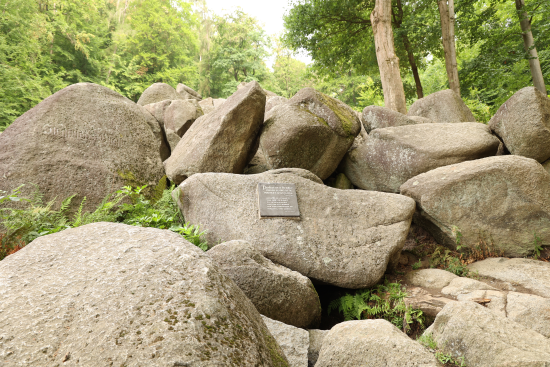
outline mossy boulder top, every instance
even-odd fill
[[[361,123],[356,113],[349,107],[340,101],[309,88],[301,90],[287,102],[276,106],[270,109],[266,116],[260,138],[256,160],[262,162],[266,169],[297,168],[307,169],[322,179],[326,179],[332,174],[360,131]]]
[[[57,198],[58,202],[74,193],[86,197],[88,207],[95,208],[105,196],[125,185],[156,185],[164,174],[161,158],[162,141],[157,137],[161,132],[158,123],[152,115],[139,105],[106,87],[89,83],[78,83],[65,88],[52,95],[18,118],[0,137],[0,190],[9,190],[26,183],[25,190],[34,190],[30,183],[37,184],[46,201]]]

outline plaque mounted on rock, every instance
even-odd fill
[[[295,184],[288,183],[258,183],[258,192],[259,212],[260,218],[279,218],[300,219],[300,214],[297,199]]]

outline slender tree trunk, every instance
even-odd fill
[[[377,59],[380,71],[384,97],[386,107],[404,114],[407,114],[406,102],[402,80],[400,75],[399,60],[395,52],[394,43],[394,39],[391,21],[391,0],[376,0],[376,4],[374,9],[370,16],[374,35]]]
[[[411,69],[415,82],[416,90],[418,99],[423,98],[423,90],[417,66],[415,60],[411,45],[406,32],[403,35],[403,44],[406,51]],[[397,7],[398,13],[395,17],[395,24],[396,28],[401,28],[403,17],[403,9],[401,0],[397,0]]]
[[[531,30],[531,24],[528,15],[525,11],[521,12],[524,6],[524,0],[515,0],[516,8],[518,11],[524,44],[526,50],[530,55],[529,61],[533,82],[535,87],[544,94],[547,95],[546,87],[541,69],[540,63]]]
[[[454,23],[455,19],[454,10],[454,4],[453,0],[449,0],[449,7],[446,0],[438,0],[442,32],[442,40],[445,56],[446,69],[448,77],[450,89],[451,89],[460,95],[460,88],[456,56],[455,38]]]

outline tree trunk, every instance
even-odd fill
[[[411,69],[415,82],[417,95],[418,99],[423,98],[423,90],[419,75],[418,69],[415,60],[411,45],[406,32],[403,32],[403,44],[406,51]],[[397,0],[397,6],[398,12],[395,18],[395,24],[396,28],[401,28],[403,17],[403,9],[401,0]]]
[[[386,107],[404,114],[407,114],[406,102],[402,80],[400,75],[399,60],[395,53],[393,32],[391,22],[391,0],[376,0],[376,4],[374,9],[370,16],[374,35],[377,59],[380,71],[382,85],[385,103]]]
[[[460,88],[456,56],[455,38],[454,23],[455,19],[454,10],[454,4],[453,0],[449,0],[449,7],[446,0],[438,0],[442,32],[442,40],[445,56],[446,69],[448,77],[450,89],[451,89],[460,95]]]
[[[518,11],[524,44],[526,50],[530,55],[529,61],[533,82],[535,87],[544,94],[547,95],[546,88],[537,51],[534,44],[534,39],[532,35],[530,21],[527,13],[521,11],[524,6],[524,0],[515,0],[516,8]]]

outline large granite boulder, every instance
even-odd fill
[[[265,122],[260,136],[258,154],[262,155],[265,161],[270,169],[289,168],[302,168],[310,171],[322,179],[326,179],[332,174],[360,131],[360,121],[355,113],[350,107],[335,99],[309,88],[301,90],[286,103],[273,108],[265,115]]]
[[[514,292],[508,292],[506,300],[506,314],[508,318],[525,326],[532,329],[550,339],[550,299],[541,297],[536,295]]]
[[[405,115],[386,107],[374,106],[368,106],[363,109],[362,116],[362,121],[366,131],[369,134],[373,129],[419,124],[418,122]]]
[[[105,87],[88,83],[79,83],[63,89],[46,99],[14,121],[0,137],[0,190],[10,191],[22,184],[36,183],[47,202],[57,197],[58,202],[71,195],[78,194],[87,198],[86,207],[93,210],[109,194],[127,184],[140,185],[148,184],[154,186],[164,175],[161,158],[162,134],[158,123],[150,113],[130,100]],[[25,185],[23,193],[33,191],[32,185]]]
[[[214,99],[210,97],[200,101],[199,104],[202,110],[205,115],[211,113],[215,109],[221,106],[226,100],[227,99]]]
[[[329,332],[329,330],[310,329],[312,330],[308,330],[309,336],[308,360],[308,367],[314,367],[318,359],[319,354],[322,347],[322,344],[325,337]]]
[[[406,274],[405,280],[408,284],[420,287],[433,289],[437,289],[439,290],[449,285],[453,280],[459,277],[451,272],[439,269],[422,269],[418,270],[412,271]]]
[[[499,367],[548,366],[550,362],[550,340],[540,334],[493,311],[473,302],[451,302],[445,306],[437,316],[431,329],[432,335],[438,346],[446,352],[452,354],[454,358],[464,357],[466,365],[470,366],[491,367]]]
[[[289,367],[308,367],[308,358],[309,334],[307,330],[301,329],[269,318],[262,315],[262,318],[270,332],[282,349],[289,363]]]
[[[164,113],[164,126],[165,130],[172,130],[181,138],[189,129],[194,122],[203,114],[202,110],[195,99],[189,99],[187,100],[174,100],[166,109]]]
[[[549,173],[550,173],[550,160],[547,161],[543,163],[542,164],[543,168]]]
[[[176,92],[183,96],[186,99],[193,99],[198,101],[202,101],[202,96],[194,90],[186,85],[181,83],[179,83],[176,88]]]
[[[485,260],[479,261],[469,265],[468,267],[472,272],[476,272],[481,276],[496,279],[500,281],[513,283],[518,285],[541,297],[550,298],[550,263],[529,259],[524,259],[490,258]]]
[[[96,223],[38,238],[21,250],[0,262],[0,325],[0,362],[7,366],[140,366],[245,366],[289,366],[282,351],[267,329],[260,315],[241,290],[198,248],[171,231],[109,223]]]
[[[137,104],[143,106],[154,103],[160,102],[166,100],[170,100],[185,99],[185,97],[176,92],[176,90],[171,86],[165,83],[154,83],[143,92],[138,101]]]
[[[475,118],[470,110],[463,101],[458,94],[450,89],[446,89],[429,95],[414,102],[408,112],[408,116],[419,116],[427,118],[435,122],[453,123],[454,122],[476,122]]]
[[[479,243],[480,237],[487,241],[493,241],[494,245],[508,256],[517,256],[522,257],[533,252],[534,232],[545,243],[550,243],[550,176],[537,161],[523,157],[509,155],[485,158],[442,167],[414,177],[401,186],[401,193],[416,200],[418,212],[413,220],[431,232],[438,242],[452,247],[456,245],[457,234],[461,233],[461,245],[470,246]]]
[[[266,113],[272,109],[276,106],[288,102],[288,99],[284,97],[278,96],[267,97],[265,112]]]
[[[503,104],[489,122],[491,129],[500,137],[511,154],[524,156],[529,158],[533,158],[542,163],[550,158],[550,99],[534,87],[526,87],[517,92]]]
[[[222,269],[243,291],[256,307],[261,314],[278,321],[301,328],[316,327],[320,321],[321,315],[321,307],[318,295],[310,280],[299,273],[272,262],[264,256],[246,241],[231,241],[217,245],[207,252],[218,267]]]
[[[492,135],[487,125],[476,123],[440,123],[436,124],[421,124],[377,129],[372,131],[356,149],[350,150],[342,162],[340,168],[354,185],[362,189],[398,193],[401,185],[413,177],[436,168],[470,160],[474,160],[496,155],[500,143],[498,139]]]
[[[381,367],[438,367],[439,365],[434,355],[419,343],[411,339],[388,321],[379,319],[374,320],[348,321],[335,325],[325,337],[317,362],[315,367],[350,367],[358,366]]]
[[[251,82],[247,87],[239,90],[228,99],[222,106],[211,113],[197,119],[185,134],[169,159],[163,163],[169,180],[178,184],[195,173],[206,172],[216,172],[243,173],[245,167],[254,152],[251,152],[264,119],[265,101],[265,96],[258,82]]]
[[[246,240],[270,260],[318,281],[347,288],[362,288],[374,285],[381,279],[388,265],[396,265],[408,232],[415,205],[412,199],[400,195],[356,190],[341,190],[324,186],[317,177],[307,171],[298,169],[283,169],[252,175],[237,175],[213,173],[200,174],[193,176],[180,185],[179,204],[185,218],[193,224],[198,224],[207,231],[206,238],[212,244],[239,239]],[[295,183],[301,220],[279,218],[259,219],[257,188],[259,183]]]

